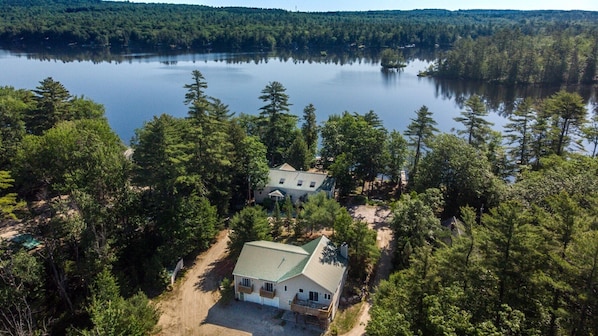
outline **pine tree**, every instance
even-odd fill
[[[40,85],[33,91],[35,94],[36,108],[26,117],[26,126],[28,131],[33,134],[38,135],[51,128],[60,121],[66,120],[70,119],[68,115],[69,109],[69,103],[72,97],[67,89],[59,81],[54,81],[52,77],[48,77],[40,82]]]
[[[461,130],[457,131],[457,134],[466,136],[468,144],[480,149],[484,146],[493,123],[487,121],[483,118],[488,114],[483,101],[478,95],[473,95],[465,102],[466,109],[460,113],[462,117],[455,117],[454,120],[461,123],[465,126],[465,130]]]
[[[292,105],[288,103],[289,96],[285,93],[287,89],[279,82],[275,81],[270,83],[261,91],[262,95],[258,98],[266,103],[261,109],[259,122],[261,130],[260,137],[267,148],[267,157],[271,167],[284,162],[286,149],[289,148],[293,140],[293,132],[296,127],[297,117],[289,113],[289,106]]]
[[[436,122],[431,116],[432,114],[424,104],[416,113],[416,119],[411,119],[411,123],[407,126],[407,130],[403,133],[410,139],[409,145],[413,147],[414,155],[413,163],[410,174],[410,179],[415,180],[417,173],[417,169],[422,152],[430,138],[439,130],[435,128]]]
[[[319,131],[316,122],[316,110],[312,103],[304,108],[303,115],[303,124],[301,130],[303,134],[303,137],[308,147],[311,158],[311,160],[315,159],[317,149],[318,139],[318,135]]]

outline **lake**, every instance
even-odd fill
[[[506,87],[459,81],[446,81],[416,76],[429,65],[429,57],[410,56],[406,68],[399,72],[382,72],[378,61],[365,58],[352,58],[340,61],[324,57],[318,57],[299,60],[291,57],[278,57],[267,54],[242,54],[226,53],[166,55],[138,54],[120,55],[118,60],[61,60],[43,55],[22,53],[0,50],[0,85],[33,90],[47,76],[59,81],[74,95],[83,95],[105,106],[108,122],[125,143],[129,143],[135,131],[154,116],[165,113],[179,117],[187,116],[187,107],[183,103],[185,92],[184,85],[191,82],[191,72],[196,69],[200,70],[208,83],[206,94],[218,98],[236,113],[257,114],[264,104],[259,98],[262,89],[271,81],[279,81],[286,87],[292,113],[301,116],[304,106],[314,103],[319,123],[323,122],[332,114],[339,114],[345,111],[363,113],[373,110],[379,115],[387,129],[403,131],[422,105],[428,106],[441,131],[448,132],[462,127],[452,119],[463,110],[462,101],[474,93],[486,97],[491,112],[487,119],[499,128],[506,123],[505,112],[515,99],[526,96],[545,97],[555,92],[560,88]],[[591,87],[574,88],[590,103],[596,101],[596,93]]]

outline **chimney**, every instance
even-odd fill
[[[344,258],[348,260],[348,244],[345,242],[343,242],[340,247],[340,253]]]

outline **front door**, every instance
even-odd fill
[[[309,300],[312,301],[318,301],[318,294],[319,293],[310,291],[309,294]]]

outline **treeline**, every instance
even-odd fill
[[[368,335],[590,335],[598,333],[598,300],[595,294],[598,289],[598,215],[596,204],[598,197],[596,146],[598,119],[596,111],[589,116],[578,94],[561,91],[540,102],[521,100],[505,128],[506,136],[490,129],[491,123],[485,120],[484,103],[478,96],[469,97],[466,108],[456,120],[465,126],[455,134],[437,134],[432,113],[422,106],[405,133],[409,137],[413,155],[410,179],[411,193],[402,195],[393,205],[392,227],[396,246],[394,273],[377,288],[367,329]],[[579,155],[581,134],[590,145],[589,156]]]
[[[463,11],[429,10],[310,13],[292,12],[277,10],[242,8],[214,8],[202,6],[156,4],[137,4],[122,2],[83,0],[24,1],[2,0],[0,4],[0,40],[3,44],[32,49],[40,47],[64,48],[68,46],[76,48],[87,47],[153,50],[157,49],[226,50],[270,50],[276,48],[284,48],[294,50],[311,49],[316,50],[358,48],[363,47],[377,49],[415,44],[420,47],[448,46],[463,38],[477,38],[483,36],[490,36],[501,29],[519,27],[528,35],[544,33],[551,35],[570,27],[575,28],[577,32],[590,29],[597,18],[597,13],[578,11],[489,11],[477,10]]]
[[[439,59],[430,70],[430,74],[440,77],[459,79],[480,80],[494,83],[515,84],[590,84],[598,81],[597,73],[598,55],[598,32],[595,28],[589,29],[583,29],[577,25],[549,33],[537,34],[525,33],[523,28],[507,29],[502,30],[490,36],[486,36],[475,39],[466,38],[457,42],[454,47]]]
[[[542,169],[524,174],[503,192],[502,201],[483,213],[481,208],[461,207],[458,220],[450,220],[442,225],[436,216],[444,204],[438,189],[429,189],[418,194],[405,195],[397,202],[392,224],[398,249],[396,257],[397,271],[379,285],[370,311],[371,319],[366,328],[368,335],[591,335],[598,333],[598,295],[598,237],[597,214],[598,188],[595,177],[598,172],[598,164],[595,158],[576,156],[569,159],[554,157],[544,160]]]

